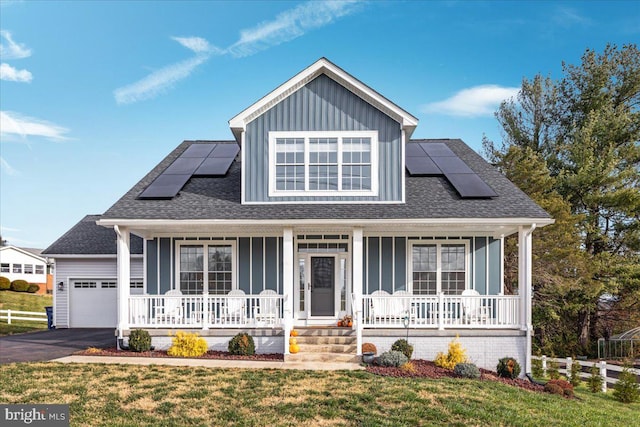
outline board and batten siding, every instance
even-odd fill
[[[403,173],[401,124],[397,122],[324,74],[322,74],[247,124],[243,148],[244,154],[244,197],[245,202],[310,201],[372,201],[401,202],[403,198],[402,177]],[[378,131],[378,168],[379,192],[378,196],[308,196],[268,197],[269,172],[269,135],[270,131]]]
[[[437,238],[386,237],[366,236],[364,240],[363,263],[364,294],[370,294],[377,290],[383,290],[389,293],[402,290],[410,290],[411,286],[410,257],[410,243],[418,243],[427,244],[431,241],[447,242],[452,244],[459,243],[466,243],[469,249],[468,258],[470,271],[468,286],[476,290],[482,295],[499,295],[502,291],[502,249],[500,240],[489,237]]]
[[[108,279],[117,277],[117,261],[115,257],[112,258],[58,258],[55,262],[55,283],[54,287],[55,299],[54,315],[55,325],[58,328],[68,328],[70,324],[69,313],[69,293],[73,291],[70,287],[70,281],[74,279]],[[143,261],[141,257],[136,257],[131,259],[130,267],[132,279],[139,279],[143,278]],[[59,292],[56,285],[62,281],[64,284],[64,290]]]

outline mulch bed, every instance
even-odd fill
[[[115,347],[101,349],[91,348],[74,353],[77,355],[94,356],[143,357],[168,358],[174,358],[166,353],[168,351],[160,350],[155,350],[144,352],[135,352],[127,350],[119,350]],[[219,351],[209,351],[205,354],[197,359],[247,360],[256,361],[283,361],[283,354],[274,353],[249,355],[248,356],[240,355],[233,355],[227,352]]]
[[[411,360],[415,370],[409,371],[401,368],[372,365],[367,367],[367,371],[377,375],[396,377],[425,378],[437,379],[442,378],[461,378],[452,371],[437,367],[432,361],[420,360]],[[499,377],[497,373],[480,368],[481,376],[480,380],[495,381],[532,391],[540,392],[544,392],[544,387],[533,383],[526,379],[511,379]]]

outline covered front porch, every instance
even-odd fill
[[[217,331],[228,333],[241,330],[270,331],[269,336],[287,337],[294,327],[335,327],[337,321],[347,314],[353,318],[351,329],[357,337],[357,353],[361,352],[363,336],[397,332],[398,339],[408,330],[442,333],[464,330],[490,334],[502,331],[522,335],[528,342],[531,329],[531,235],[536,225],[524,219],[495,219],[472,223],[460,220],[381,222],[365,220],[347,224],[343,221],[328,221],[322,224],[276,224],[196,222],[168,224],[150,221],[101,221],[102,225],[114,226],[118,236],[118,333],[122,337],[135,327],[158,332],[166,330],[200,330],[204,336]],[[517,232],[519,243],[519,295],[505,295],[502,283],[503,238]],[[127,285],[129,274],[129,233],[145,238],[145,294],[132,296]],[[290,353],[286,340],[279,339],[283,354]],[[206,260],[189,264],[193,253]]]

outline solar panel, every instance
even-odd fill
[[[445,175],[449,173],[455,173],[459,174],[470,173],[474,173],[461,159],[454,155],[453,157],[431,157],[435,163]]]
[[[149,199],[172,198],[178,193],[190,178],[192,174],[160,174],[139,196],[140,199]]]
[[[179,157],[161,174],[193,174],[203,162],[204,158],[200,157]]]
[[[408,143],[405,147],[405,154],[407,158],[410,157],[426,157],[427,155],[418,143]]]
[[[238,154],[240,147],[236,144],[218,144],[213,151],[209,154],[208,158],[227,158],[229,157],[234,158]]]
[[[442,171],[439,169],[431,158],[424,156],[426,157],[406,157],[406,167],[410,174],[415,176],[426,175],[442,175]]]
[[[225,157],[223,158],[209,158],[205,159],[201,166],[192,174],[195,176],[222,176],[226,174],[229,168],[234,161],[234,157]]]
[[[444,143],[418,143],[425,151],[430,157],[457,157],[455,153]]]
[[[206,144],[194,143],[187,148],[180,156],[182,158],[190,157],[201,158],[206,158],[210,154],[217,144]]]
[[[457,191],[462,198],[481,198],[498,197],[497,193],[482,180],[479,176],[474,173],[466,173],[458,174],[452,173],[454,174],[446,174],[445,176]]]

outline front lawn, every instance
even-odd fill
[[[51,306],[53,303],[53,297],[50,295],[39,295],[22,292],[4,291],[0,291],[0,309],[4,310],[8,309],[22,311],[45,312],[44,306]],[[7,335],[45,329],[47,328],[47,322],[41,322],[18,320],[12,320],[12,324],[8,325],[7,320],[0,320],[0,335]]]
[[[528,391],[491,381],[452,379],[423,379],[382,377],[363,371],[308,371],[187,368],[182,367],[88,364],[30,363],[0,365],[0,403],[70,403],[71,425],[165,426],[184,425],[360,425],[368,426],[439,425],[589,426],[633,425],[637,423],[640,404],[622,405],[608,395],[593,395],[582,389],[578,391],[579,399],[569,400],[558,396]]]

